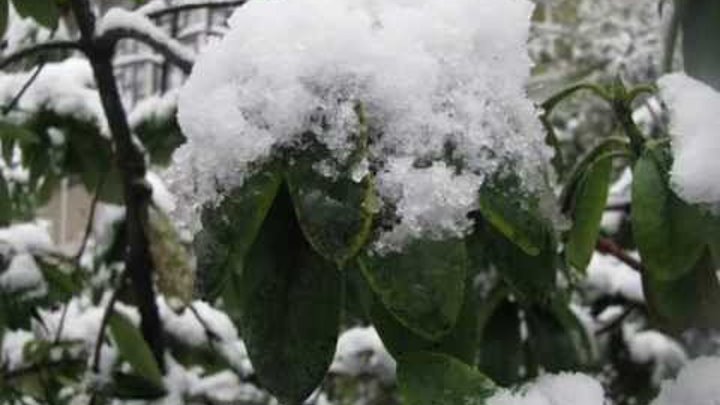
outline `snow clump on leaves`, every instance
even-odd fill
[[[391,208],[395,226],[381,235],[375,247],[396,250],[413,237],[437,239],[462,235],[472,226],[466,214],[477,206],[478,189],[489,176],[503,167],[519,176],[529,191],[545,185],[546,163],[552,154],[546,146],[535,106],[526,96],[525,85],[529,77],[531,63],[526,49],[533,4],[527,0],[438,0],[406,1],[299,0],[290,2],[268,1],[251,2],[234,12],[228,34],[202,54],[180,96],[178,120],[189,142],[175,155],[176,163],[169,176],[177,194],[194,210],[219,200],[226,192],[242,184],[252,170],[290,150],[298,151],[308,147],[308,137],[327,150],[314,167],[323,175],[333,178],[350,169],[356,182],[368,175],[374,176],[383,209]],[[364,158],[356,160],[362,121],[366,117],[369,137]],[[357,114],[360,105],[365,114]]]

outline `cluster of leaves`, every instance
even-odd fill
[[[206,299],[221,299],[222,307],[239,326],[260,384],[284,403],[299,404],[321,383],[333,357],[339,329],[357,322],[372,323],[399,364],[398,376],[401,392],[409,403],[455,404],[461,399],[480,401],[494,391],[493,382],[478,371],[478,366],[494,380],[506,384],[522,381],[544,370],[557,371],[590,367],[594,354],[585,330],[568,306],[568,295],[557,287],[558,243],[553,227],[538,210],[539,199],[521,189],[518,177],[501,172],[483,186],[475,216],[475,229],[468,237],[442,240],[415,237],[399,252],[376,253],[368,246],[380,225],[372,173],[358,182],[352,179],[352,162],[332,180],[314,171],[313,164],[329,156],[307,133],[310,145],[256,169],[237,190],[229,190],[219,205],[206,207],[202,215],[203,229],[195,238],[199,272],[205,279]],[[353,162],[365,158],[368,134],[361,107],[357,109],[360,120]]]

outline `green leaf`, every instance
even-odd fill
[[[114,341],[118,348],[120,354],[131,366],[136,373],[159,390],[164,388],[162,374],[159,367],[154,358],[152,352],[139,331],[128,318],[117,312],[113,312],[109,319],[108,325]]]
[[[3,38],[8,25],[9,13],[9,7],[8,0],[0,0],[0,39]]]
[[[40,24],[50,29],[53,29],[57,27],[59,18],[59,10],[54,0],[14,0],[13,3],[18,13],[21,17],[30,17],[37,21]]]
[[[578,319],[567,306],[558,301],[547,307],[536,306],[529,309],[526,313],[526,317],[529,335],[529,343],[535,360],[547,370],[553,372],[576,370],[583,367],[587,367],[593,362],[593,348],[589,336]]]
[[[229,280],[233,274],[237,275],[234,282],[239,282],[245,258],[250,247],[253,243],[280,188],[282,178],[279,171],[269,165],[247,178],[239,188],[230,191],[216,207],[205,207],[201,217],[203,228],[195,237],[194,245],[197,258],[197,273],[203,277],[202,286],[205,298],[213,299],[222,294],[225,298],[225,305],[229,308],[228,298],[236,303],[231,297],[237,293],[234,283]]]
[[[166,390],[162,387],[148,381],[146,378],[127,373],[118,372],[114,372],[111,385],[108,390],[110,396],[117,399],[132,400],[151,400],[161,398],[167,394]]]
[[[186,139],[180,129],[174,109],[167,117],[161,117],[153,116],[135,125],[133,131],[136,135],[143,145],[149,156],[150,162],[157,165],[166,166],[171,163],[172,154],[178,147],[185,143]]]
[[[376,198],[371,176],[367,175],[359,181],[355,181],[350,172],[343,172],[334,179],[329,178],[317,172],[313,165],[318,161],[310,151],[306,151],[301,157],[294,160],[288,169],[287,176],[290,191],[301,228],[313,248],[324,257],[341,267],[363,247],[369,235],[373,217],[373,208]]]
[[[483,246],[487,258],[494,266],[503,280],[509,284],[521,299],[537,302],[544,302],[549,300],[556,290],[556,279],[558,262],[555,237],[550,229],[544,228],[544,241],[538,254],[534,256],[528,254],[513,243],[493,227],[488,225],[481,217],[476,219],[474,232],[466,238],[468,244],[476,247]]]
[[[399,388],[406,405],[484,405],[486,400],[493,395],[496,388],[492,381],[473,368],[449,356],[428,352],[418,352],[399,358],[397,375]]]
[[[720,91],[720,44],[717,40],[720,36],[720,3],[716,0],[681,0],[678,5],[681,9],[680,15],[681,17],[683,57],[685,71],[691,76],[708,84]]]
[[[383,255],[376,253],[369,253],[360,258],[358,262],[370,285],[386,307],[404,326],[427,339],[436,341],[451,331],[455,324],[462,306],[467,268],[467,257],[464,242],[458,239],[435,241],[419,239],[408,243],[401,252],[390,252]]]
[[[522,341],[520,311],[518,304],[503,297],[492,309],[490,315],[483,319],[480,329],[479,348],[479,368],[495,381],[502,385],[511,385],[520,381],[522,377],[521,372],[524,365],[524,345]]]
[[[274,201],[258,234],[248,253],[242,276],[242,314],[240,327],[252,363],[261,385],[282,401],[289,404],[298,404],[313,392],[322,381],[334,355],[339,326],[341,302],[341,273],[314,251],[304,238],[295,217],[287,186],[283,185]]]
[[[476,360],[478,323],[477,310],[477,300],[471,286],[472,282],[468,282],[465,293],[465,297],[458,320],[452,330],[440,340],[436,342],[426,339],[405,327],[386,309],[378,298],[374,302],[371,313],[373,324],[387,349],[396,358],[417,351],[429,351],[447,354],[470,365],[474,365]]]
[[[662,280],[676,279],[688,273],[699,258],[706,245],[705,234],[706,220],[698,208],[691,206],[684,202],[669,189],[667,178],[667,165],[663,162],[660,150],[648,149],[635,164],[632,191],[632,223],[634,239],[637,244],[643,263],[655,279]]]
[[[537,204],[534,198],[521,189],[519,177],[513,175],[497,174],[482,185],[479,198],[480,210],[486,220],[527,254],[533,256],[538,255],[544,246],[545,240],[543,220],[535,208]]]
[[[606,158],[596,162],[589,168],[576,191],[573,218],[573,224],[569,232],[566,253],[568,262],[579,270],[584,271],[588,265],[594,251],[600,229],[602,217],[605,207],[611,179],[612,159]]]
[[[720,286],[715,272],[716,268],[709,250],[706,250],[694,265],[691,271],[680,277],[672,280],[663,280],[655,278],[650,272],[642,272],[643,287],[651,318],[659,326],[672,332],[681,332],[690,327],[710,327],[717,328],[720,324],[720,317],[717,310],[720,306]]]
[[[0,227],[6,227],[11,223],[13,211],[12,206],[12,202],[10,193],[9,186],[1,172],[0,173]]]

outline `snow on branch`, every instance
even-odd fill
[[[133,12],[114,7],[102,19],[98,25],[97,30],[99,36],[107,41],[116,42],[122,39],[132,39],[142,42],[164,56],[169,61],[177,66],[185,73],[190,73],[195,59],[195,53],[191,50],[170,36],[157,26],[147,17],[137,12]]]
[[[61,40],[54,40],[41,43],[21,49],[8,55],[0,60],[0,70],[3,70],[12,64],[33,56],[57,50],[81,50],[81,46],[79,42],[75,41]]]
[[[141,7],[137,11],[152,19],[161,17],[165,15],[194,10],[201,9],[217,9],[242,6],[249,0],[180,0],[174,1],[158,0],[154,0]]]

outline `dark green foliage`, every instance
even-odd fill
[[[521,328],[520,309],[517,303],[507,300],[503,294],[496,303],[490,302],[485,304],[489,315],[484,318],[480,327],[479,350],[479,368],[496,382],[505,386],[519,382],[522,378],[521,371],[525,364],[524,351],[524,345],[521,334]]]
[[[229,192],[217,207],[206,207],[202,214],[203,230],[195,236],[195,248],[198,256],[197,265],[203,278],[203,289],[207,298],[213,299],[223,294],[223,290],[227,288],[234,289],[232,277],[241,275],[245,256],[255,240],[269,210],[280,188],[282,179],[278,170],[271,166],[249,177],[240,188]]]
[[[449,356],[427,352],[417,352],[401,357],[398,362],[398,384],[406,405],[483,405],[488,397],[492,396],[495,390],[494,384],[486,377],[475,369]]]
[[[248,253],[242,277],[242,307],[241,328],[250,358],[261,385],[285,403],[291,405],[299,403],[308,396],[320,384],[333,358],[339,326],[340,314],[340,274],[331,264],[314,252],[303,236],[296,219],[287,187],[283,185],[267,215],[266,219]]]
[[[359,260],[361,268],[373,289],[385,306],[404,326],[426,339],[436,341],[451,331],[459,315],[463,300],[464,286],[467,270],[467,256],[464,242],[456,238],[442,241],[419,239],[410,242],[401,252],[389,252],[383,256],[376,253],[366,255]]]
[[[417,351],[430,351],[449,355],[471,366],[475,364],[478,345],[478,316],[477,312],[478,302],[469,282],[465,292],[462,308],[457,320],[452,330],[438,341],[431,341],[415,333],[404,326],[387,310],[379,299],[375,299],[371,314],[373,323],[389,352],[396,358]]]
[[[342,267],[348,260],[356,255],[363,246],[369,235],[373,216],[371,212],[375,197],[371,176],[365,176],[361,181],[355,181],[349,172],[344,172],[335,179],[330,179],[317,172],[312,166],[318,161],[312,153],[308,152],[295,160],[289,168],[287,176],[291,194],[300,225],[307,239],[320,254]]]
[[[18,13],[21,17],[28,17],[32,18],[40,24],[48,28],[53,29],[57,27],[59,16],[59,10],[54,0],[13,0],[13,3]]]
[[[539,231],[544,235],[543,249],[533,256],[528,254],[483,220],[478,217],[474,231],[467,239],[474,246],[483,246],[486,258],[498,272],[501,277],[505,280],[522,299],[540,302],[547,302],[556,291],[557,251],[555,238],[551,230],[544,225]]]
[[[111,334],[120,354],[121,358],[129,363],[136,374],[144,381],[146,385],[155,387],[157,391],[161,391],[163,387],[162,374],[158,365],[148,345],[140,332],[132,323],[129,319],[117,312],[111,314],[108,323]]]
[[[574,213],[573,224],[569,232],[566,250],[566,255],[568,262],[580,271],[584,271],[592,257],[600,228],[602,216],[605,208],[611,178],[612,160],[606,157],[593,163],[583,175],[575,191],[573,213]]]
[[[633,208],[632,213],[633,234],[644,264],[654,279],[661,280],[673,280],[684,276],[689,272],[700,257],[705,246],[705,236],[703,231],[706,221],[699,209],[680,200],[669,187],[668,176],[669,164],[660,149],[649,149],[640,158],[634,168],[634,177],[632,193]]]

